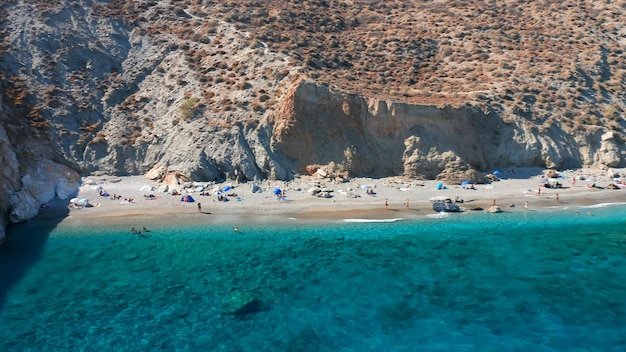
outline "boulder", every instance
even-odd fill
[[[9,219],[11,223],[18,223],[34,217],[38,214],[42,203],[46,203],[55,198],[55,196],[64,199],[77,192],[80,185],[80,176],[74,171],[63,165],[48,160],[44,160],[37,163],[30,164],[26,169],[21,179],[22,188],[10,195],[9,200]]]
[[[152,180],[156,180],[160,181],[164,178],[167,171],[167,169],[164,165],[156,164],[152,169],[148,171],[145,175],[146,178]]]
[[[547,175],[548,178],[558,178],[559,175],[557,171],[553,169],[549,169],[551,170],[548,170],[546,175]]]
[[[233,290],[226,296],[222,302],[222,309],[224,313],[234,315],[242,315],[255,313],[266,310],[265,304],[256,297],[256,296],[249,292],[241,290]]]

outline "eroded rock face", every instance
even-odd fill
[[[555,128],[539,133],[521,120],[505,121],[495,111],[485,111],[469,106],[456,109],[448,107],[421,106],[367,98],[335,91],[302,79],[293,85],[274,118],[275,149],[296,162],[298,170],[303,173],[310,165],[336,163],[353,175],[383,176],[400,175],[419,178],[442,179],[453,182],[468,179],[479,181],[489,169],[508,166],[577,167],[590,165],[615,167],[622,163],[622,150],[611,134],[600,135],[602,131],[573,135]]]
[[[53,160],[55,156],[47,142],[39,139],[26,125],[21,124],[12,117],[0,101],[0,144],[0,162],[2,166],[0,174],[0,242],[3,242],[6,236],[5,229],[7,225],[29,219],[38,214],[41,203],[46,203],[55,198],[66,199],[77,193],[80,182],[80,174],[70,167]]]
[[[40,209],[41,204],[46,203],[55,198],[62,199],[66,199],[76,194],[80,185],[80,175],[66,166],[47,160],[23,164],[26,171],[21,177],[21,187],[13,192],[9,200],[9,220],[13,223],[20,222],[31,218],[37,215]]]
[[[0,243],[4,242],[6,236],[5,233],[5,229],[8,224],[8,218],[9,200],[11,196],[19,187],[19,181],[18,162],[13,147],[9,141],[6,131],[2,125],[0,125],[0,165],[2,165],[0,176]],[[5,113],[2,109],[2,105],[0,101],[0,120],[4,117]]]

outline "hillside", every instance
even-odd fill
[[[170,171],[198,180],[273,178],[286,179],[324,167],[333,174],[381,177],[395,175],[456,181],[467,178],[478,181],[493,168],[532,166],[560,167],[624,167],[626,58],[626,1],[370,1],[314,0],[308,1],[76,0],[51,3],[43,0],[6,0],[0,6],[0,118],[7,137],[2,150],[12,172],[3,175],[3,198],[14,221],[36,213],[31,206],[67,190],[57,182],[96,172],[117,175],[148,174],[158,180]],[[44,196],[32,196],[34,180],[54,183]]]

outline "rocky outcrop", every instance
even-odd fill
[[[296,161],[298,170],[303,173],[310,165],[335,163],[352,175],[385,176],[395,175],[431,179],[443,179],[452,182],[468,179],[475,181],[484,180],[484,173],[495,168],[513,166],[574,167],[595,165],[616,167],[622,163],[623,145],[619,147],[614,134],[599,128],[595,131],[572,135],[555,127],[542,133],[521,118],[506,120],[493,110],[484,111],[471,106],[457,108],[414,105],[374,99],[336,91],[307,80],[301,80],[293,85],[282,106],[274,117],[274,143],[276,150]]]
[[[20,182],[20,187],[15,189],[9,199],[9,207],[8,211],[9,219],[12,223],[17,223],[36,216],[40,210],[40,206],[54,199],[67,199],[76,194],[80,185],[80,174],[64,165],[59,164],[49,160],[41,160],[36,162],[28,161],[20,165],[26,171],[21,175]]]
[[[42,203],[46,203],[56,198],[61,199],[66,199],[77,193],[80,182],[80,174],[69,166],[70,162],[60,163],[46,141],[42,139],[25,125],[15,120],[11,113],[12,109],[7,109],[0,100],[0,161],[2,168],[0,175],[0,243],[4,241],[6,237],[5,229],[7,225],[23,221],[31,218],[38,214]]]

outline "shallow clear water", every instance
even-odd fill
[[[10,240],[0,251],[0,351],[155,351],[616,351],[626,351],[626,223],[623,206],[574,211],[491,214],[462,214],[446,218],[390,223],[342,223],[319,225],[243,228],[238,235],[229,227],[204,226],[150,229],[149,237],[132,236],[126,228],[47,228],[41,223],[28,223],[12,228]],[[263,302],[262,311],[243,315],[227,314],[225,301],[235,293],[248,292]]]

